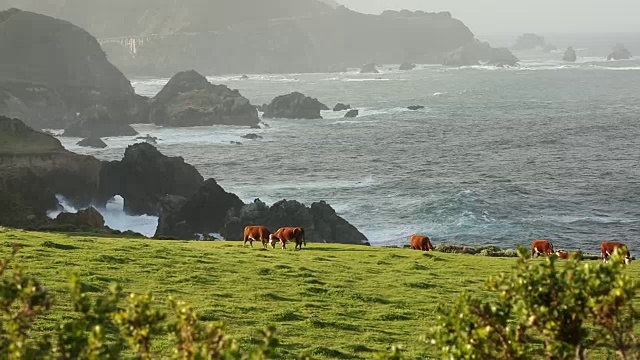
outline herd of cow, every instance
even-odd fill
[[[305,233],[303,227],[282,227],[272,234],[265,226],[246,226],[244,230],[243,248],[248,241],[253,248],[253,241],[260,241],[265,249],[269,243],[273,249],[278,241],[281,245],[282,249],[286,249],[286,242],[295,241],[295,249],[302,249],[302,245],[306,246]],[[533,240],[531,245],[532,247],[532,256],[535,257],[542,255],[550,256],[554,254],[563,259],[567,259],[571,256],[568,252],[560,249],[554,252],[553,244],[548,240]],[[616,249],[620,249],[624,255],[624,260],[627,265],[631,262],[631,256],[627,246],[619,242],[603,241],[601,244],[601,258],[606,262]],[[429,237],[421,235],[412,235],[410,238],[410,246],[412,250],[433,251],[433,247],[430,241]]]
[[[301,251],[303,245],[306,246],[306,242],[304,229],[301,227],[282,227],[272,234],[266,226],[246,226],[244,230],[243,247],[244,247],[248,241],[253,248],[253,241],[261,241],[263,248],[267,248],[267,243],[269,243],[273,249],[275,248],[276,242],[280,242],[282,249],[286,249],[287,242],[291,241],[295,241],[295,249],[300,249]]]
[[[629,264],[631,261],[631,256],[627,246],[619,242],[603,241],[601,244],[601,258],[606,262],[616,249],[620,249],[624,255],[624,260],[625,264]],[[553,245],[549,240],[533,240],[531,245],[532,247],[532,256],[535,257],[542,255],[550,256],[554,254],[554,250]],[[412,235],[410,239],[411,249],[425,251],[432,251],[433,247],[428,237],[420,235]],[[561,250],[556,250],[555,255],[563,259],[567,259],[571,256],[567,251]]]

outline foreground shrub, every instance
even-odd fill
[[[167,329],[174,334],[174,344],[173,358],[184,360],[207,359],[273,359],[278,342],[273,327],[261,332],[262,346],[251,352],[241,350],[237,342],[226,335],[223,325],[205,325],[200,322],[192,307],[182,302],[170,299],[169,304],[174,320],[167,324],[168,314],[155,308],[153,295],[128,295],[122,305],[122,292],[118,286],[112,286],[107,293],[99,296],[90,296],[80,279],[74,275],[71,281],[71,299],[74,313],[72,319],[59,324],[54,332],[32,338],[33,325],[37,318],[47,313],[51,306],[52,300],[46,289],[36,280],[28,277],[19,265],[12,263],[19,248],[15,246],[11,257],[0,262],[0,359],[32,359],[36,358],[57,359],[122,359],[126,352],[133,352],[137,358],[146,360],[161,358],[153,352],[152,345],[157,336]]]
[[[434,328],[430,342],[438,347],[445,359],[525,359],[538,358],[561,359],[585,359],[587,350],[598,348],[602,351],[615,350],[621,359],[640,359],[640,344],[636,335],[635,323],[640,317],[632,303],[639,285],[624,273],[624,267],[622,255],[617,252],[608,264],[580,262],[577,255],[567,261],[559,262],[556,257],[549,257],[542,263],[529,261],[529,252],[520,247],[518,260],[513,272],[492,278],[487,282],[486,289],[495,292],[496,298],[492,301],[472,297],[465,293],[451,308],[439,307],[438,326]],[[590,335],[589,328],[594,332]]]

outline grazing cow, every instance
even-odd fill
[[[556,251],[556,254],[559,258],[564,259],[569,259],[570,255],[567,251],[561,250],[560,249]]]
[[[267,248],[267,243],[270,239],[271,233],[265,226],[246,226],[244,230],[243,247],[245,247],[248,241],[253,248],[253,241],[261,241],[263,248]]]
[[[289,241],[295,241],[296,244],[295,249],[302,249],[303,244],[306,245],[305,233],[303,228],[299,227],[280,227],[275,233],[271,234],[269,240],[272,248],[275,248],[275,242],[278,241],[282,244],[282,249],[286,249],[286,243]]]
[[[415,250],[428,251],[433,251],[433,248],[431,243],[429,237],[420,235],[413,235],[410,237],[411,249]]]
[[[549,256],[553,254],[553,245],[550,241],[546,240],[533,240],[531,246],[532,244],[532,257],[536,257],[542,254]]]
[[[624,255],[624,263],[628,265],[631,261],[631,256],[627,246],[619,242],[603,241],[601,244],[601,255],[603,259],[603,262],[607,262],[610,256],[614,253],[615,249],[620,249]]]

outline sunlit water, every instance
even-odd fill
[[[640,222],[640,61],[603,62],[601,58],[581,58],[576,65],[559,62],[561,53],[525,57],[522,68],[508,69],[481,67],[454,69],[426,65],[409,72],[399,72],[386,65],[378,75],[359,75],[355,70],[342,74],[251,75],[247,81],[237,75],[209,77],[211,82],[236,88],[254,104],[264,104],[279,95],[298,90],[331,106],[341,101],[361,110],[357,119],[343,119],[344,112],[323,112],[324,120],[265,120],[271,127],[258,130],[222,126],[176,129],[144,125],[134,126],[143,135],[147,133],[160,138],[158,148],[167,155],[183,156],[187,162],[194,164],[205,177],[215,177],[224,188],[239,195],[246,203],[257,197],[269,203],[287,198],[308,204],[324,199],[376,244],[402,244],[411,233],[428,233],[436,244],[442,241],[467,244],[493,244],[508,247],[537,238],[548,238],[561,247],[596,252],[599,241],[616,238],[637,248]],[[107,138],[108,148],[102,150],[86,149],[74,145],[79,139],[61,138],[67,149],[105,159],[120,159],[126,146],[135,143],[135,137]],[[153,97],[169,79],[132,79],[138,93]],[[246,133],[257,133],[265,138],[253,141],[240,138]],[[408,105],[425,105],[425,110],[407,111]],[[243,145],[232,145],[230,141],[241,141]]]

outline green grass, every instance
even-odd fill
[[[103,292],[112,283],[120,283],[126,292],[146,293],[151,290],[162,305],[169,296],[191,303],[205,321],[224,321],[227,325],[228,333],[246,346],[254,346],[258,336],[257,331],[268,325],[276,325],[282,345],[280,356],[287,359],[305,351],[320,359],[336,358],[369,359],[393,344],[403,344],[411,358],[426,358],[436,355],[435,350],[419,340],[435,322],[437,303],[451,304],[463,290],[483,297],[482,286],[488,277],[510,269],[515,259],[478,256],[358,246],[309,244],[303,251],[249,249],[236,242],[198,242],[125,239],[27,232],[0,228],[0,257],[9,256],[13,242],[24,245],[18,256],[18,261],[29,274],[39,279],[57,299],[52,311],[37,327],[40,332],[50,329],[56,321],[66,318],[71,310],[68,301],[68,286],[70,273],[77,273],[93,292]],[[170,340],[168,336],[161,341],[160,350],[170,351]],[[638,269],[632,264],[629,270],[638,275]]]

